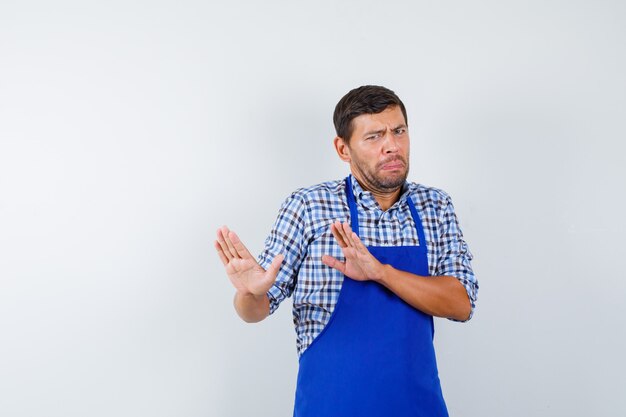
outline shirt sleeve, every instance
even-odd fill
[[[456,278],[462,283],[466,290],[471,304],[471,310],[467,321],[473,316],[476,305],[478,290],[478,283],[471,266],[471,261],[473,257],[463,237],[463,234],[459,226],[452,202],[449,196],[445,194],[445,198],[438,222],[438,239],[437,243],[438,253],[438,257],[436,269],[436,275],[443,275],[452,276]]]
[[[270,303],[270,315],[274,312],[285,298],[291,296],[296,285],[298,272],[305,252],[304,235],[304,219],[306,207],[302,196],[296,191],[285,200],[280,209],[276,220],[265,242],[264,248],[257,261],[265,270],[269,266],[274,257],[280,254],[284,254],[284,259],[281,265],[276,281],[267,293]]]

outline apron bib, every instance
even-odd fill
[[[434,330],[432,317],[410,306],[386,288],[372,281],[357,281],[345,276],[338,301],[328,323],[300,358],[295,401],[294,417],[448,417],[447,411],[440,386],[433,343]],[[411,199],[406,198],[417,230],[420,246],[368,247],[369,251],[382,263],[391,265],[397,269],[424,276],[429,276],[426,243],[420,217]],[[346,180],[346,193],[351,215],[351,229],[358,235],[360,226],[350,176]]]

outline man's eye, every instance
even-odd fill
[[[399,128],[395,130],[395,133],[398,135],[404,134],[406,131],[406,129],[404,128]]]

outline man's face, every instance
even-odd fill
[[[375,192],[393,192],[403,185],[407,177],[409,169],[409,158],[410,144],[407,125],[401,110],[399,106],[390,106],[381,113],[373,114],[363,114],[352,120],[353,132],[347,147],[351,169],[355,177],[368,189]]]

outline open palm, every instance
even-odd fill
[[[279,255],[274,258],[267,270],[261,267],[255,259],[243,244],[235,232],[231,231],[225,226],[218,230],[215,247],[231,282],[238,292],[244,294],[263,295],[269,290],[275,281],[284,255]]]
[[[331,224],[331,231],[342,250],[346,262],[342,262],[331,256],[325,254],[322,258],[323,263],[341,272],[345,275],[356,280],[375,280],[379,278],[382,273],[382,269],[383,265],[374,257],[351,229],[347,223],[342,224],[338,222]]]

